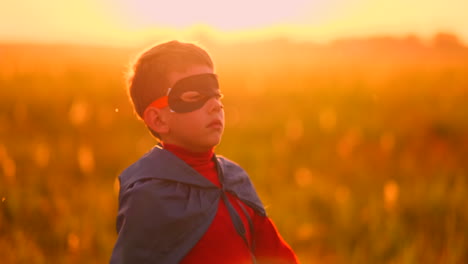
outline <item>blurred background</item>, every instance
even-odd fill
[[[106,0],[94,1],[20,0],[1,3],[0,14],[0,263],[107,263],[116,238],[115,223],[119,173],[151,148],[156,142],[134,115],[125,91],[125,76],[130,64],[143,49],[156,43],[173,39],[195,42],[212,54],[223,91],[227,122],[224,137],[216,152],[236,161],[248,171],[270,215],[283,235],[304,263],[468,263],[468,37],[467,2],[463,0],[427,1],[378,0],[291,0],[286,3],[266,1],[152,1]]]

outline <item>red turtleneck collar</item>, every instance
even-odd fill
[[[203,176],[219,187],[220,187],[220,183],[218,177],[215,163],[213,159],[214,153],[214,148],[211,149],[205,152],[193,152],[179,146],[171,144],[162,143],[163,148],[169,151],[185,162]]]

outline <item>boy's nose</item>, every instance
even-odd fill
[[[221,98],[212,97],[214,98],[210,98],[206,104],[207,104],[208,110],[210,112],[215,111],[219,111],[224,108],[224,107],[220,99]]]

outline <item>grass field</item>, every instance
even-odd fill
[[[209,42],[203,43],[214,58],[223,91],[227,122],[224,137],[216,152],[235,160],[248,171],[270,215],[283,235],[304,263],[468,263],[468,48],[459,43],[453,35],[441,34],[428,44],[415,37],[399,38],[383,37],[341,40],[325,45],[274,40],[260,43],[224,44]],[[124,78],[127,65],[139,49],[53,45],[0,44],[0,263],[107,263],[116,237],[115,220],[117,205],[117,175],[156,143],[134,115],[126,95]]]

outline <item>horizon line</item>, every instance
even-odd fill
[[[326,45],[344,39],[365,39],[383,37],[401,38],[415,37],[425,44],[430,43],[438,34],[446,34],[455,36],[462,46],[468,46],[468,37],[458,32],[448,29],[443,29],[433,30],[429,32],[408,31],[388,31],[388,30],[348,33],[324,33],[317,30],[317,27],[307,26],[281,25],[245,30],[221,30],[209,25],[197,24],[181,29],[170,27],[150,27],[137,31],[115,31],[103,36],[91,36],[78,39],[66,36],[46,37],[22,36],[4,35],[0,37],[0,43],[48,44],[51,45],[55,44],[93,46],[130,47],[139,46],[160,41],[176,39],[182,41],[199,42],[210,41],[223,44],[228,43],[238,44],[243,43],[262,42],[282,39],[286,39],[292,42],[301,43],[321,44]]]

